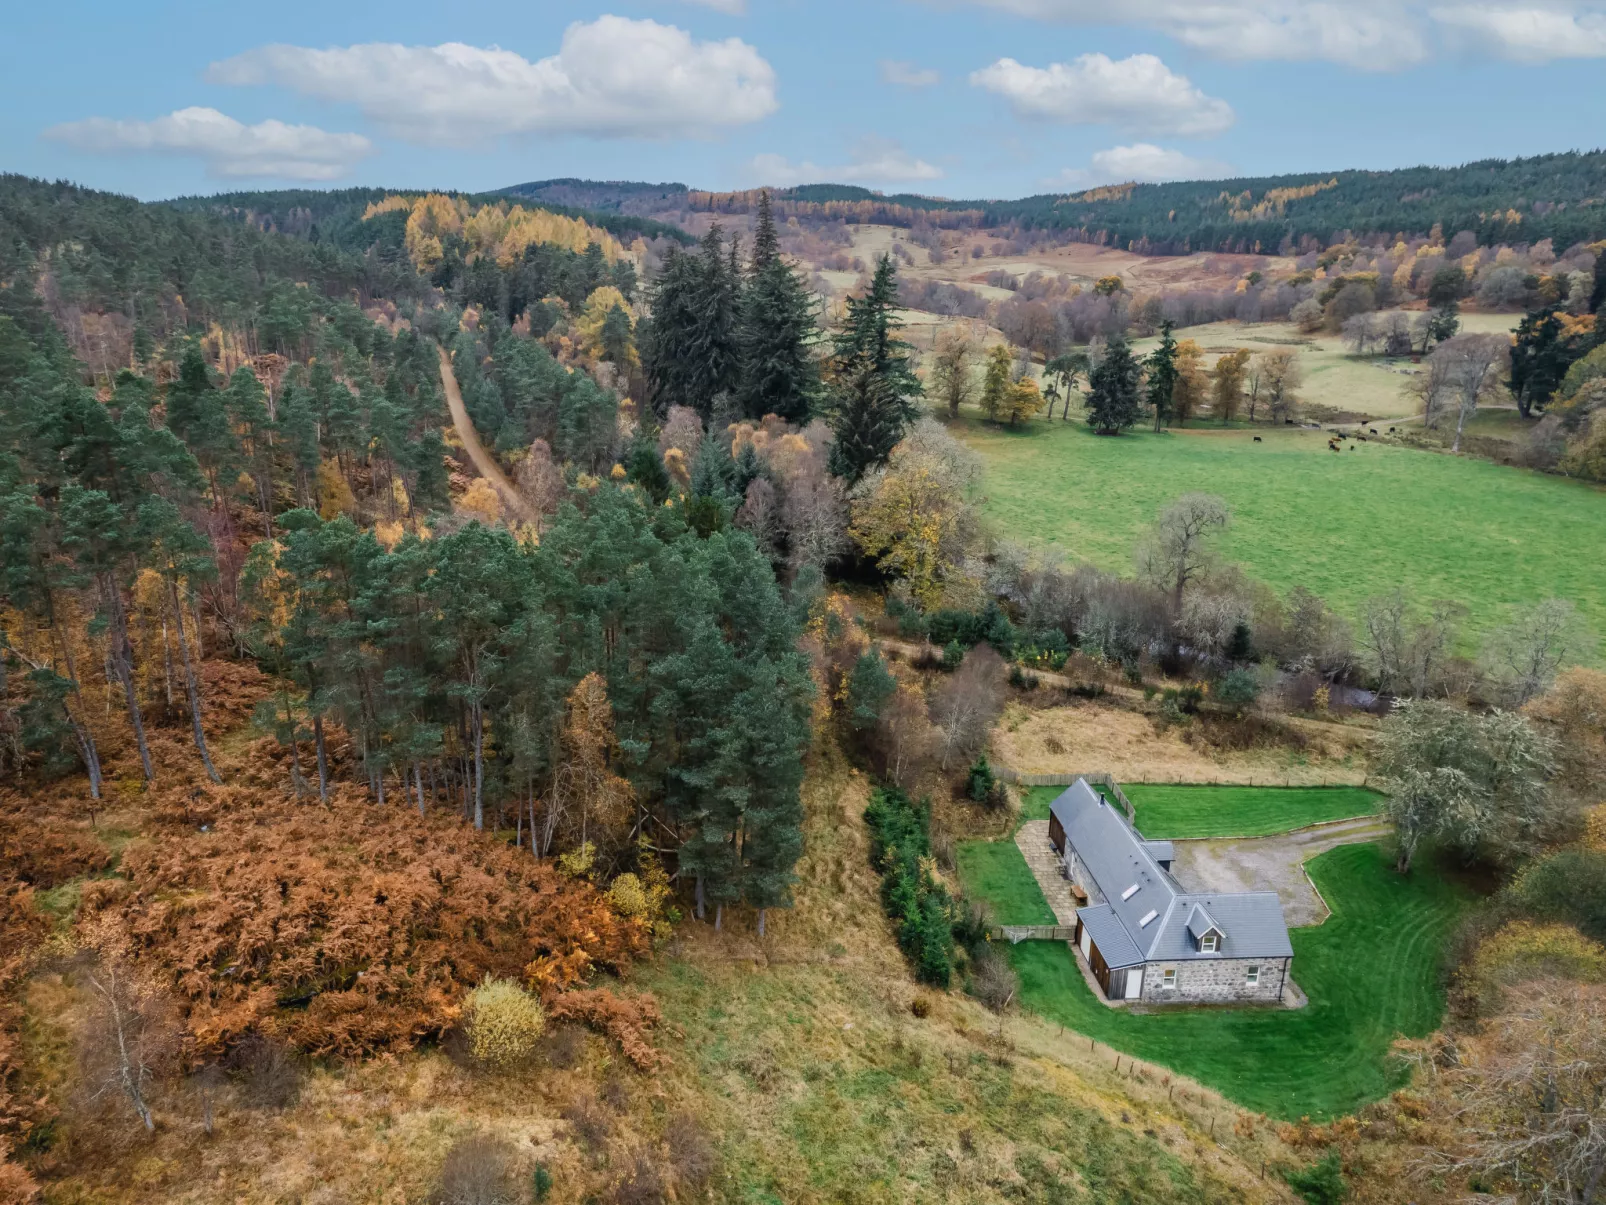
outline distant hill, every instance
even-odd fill
[[[1453,167],[1418,167],[1386,171],[1352,170],[1190,182],[1116,185],[1073,194],[1046,194],[1014,200],[954,200],[910,194],[888,195],[852,185],[820,184],[772,191],[779,212],[800,218],[959,228],[1053,230],[1075,239],[1160,255],[1215,251],[1271,253],[1313,243],[1327,245],[1342,235],[1426,235],[1439,226],[1446,237],[1469,230],[1485,245],[1553,240],[1557,249],[1606,238],[1606,151],[1596,150],[1509,160],[1486,160]],[[642,216],[674,217],[688,212],[747,213],[755,205],[760,191],[718,192],[691,190],[681,185],[553,180],[515,186],[508,194]]]

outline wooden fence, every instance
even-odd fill
[[[1024,787],[1071,786],[1079,779],[1085,779],[1091,784],[1096,784],[1106,789],[1124,808],[1129,822],[1135,822],[1135,809],[1112,775],[1103,771],[1051,774],[1021,774],[1004,767],[995,767],[995,773],[1000,779]]]
[[[995,940],[1007,940],[1013,945],[1026,940],[1041,940],[1070,942],[1075,940],[1075,926],[1005,926],[995,928],[989,931],[989,937]]]

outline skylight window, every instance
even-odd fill
[[[1156,910],[1151,910],[1140,920],[1140,928],[1146,928],[1147,925],[1155,920],[1158,914]]]
[[[1128,900],[1141,889],[1139,884],[1133,884],[1126,889],[1122,894],[1121,899],[1124,901]]]

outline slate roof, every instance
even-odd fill
[[[1131,828],[1123,814],[1080,779],[1053,802],[1050,809],[1064,830],[1068,844],[1107,902],[1078,912],[1108,966],[1115,968],[1153,961],[1293,957],[1279,898],[1272,891],[1228,894],[1187,893],[1160,864],[1156,849]],[[1202,953],[1188,929],[1199,911],[1225,936],[1218,953]]]
[[[1169,841],[1145,841],[1144,844],[1156,861],[1162,864],[1166,864],[1174,861],[1174,844]]]

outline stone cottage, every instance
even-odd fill
[[[1081,778],[1051,804],[1049,837],[1078,904],[1075,944],[1109,999],[1164,1003],[1275,1003],[1283,999],[1293,953],[1279,899],[1274,891],[1217,894],[1188,892],[1171,876],[1172,843],[1144,841],[1122,813]]]

